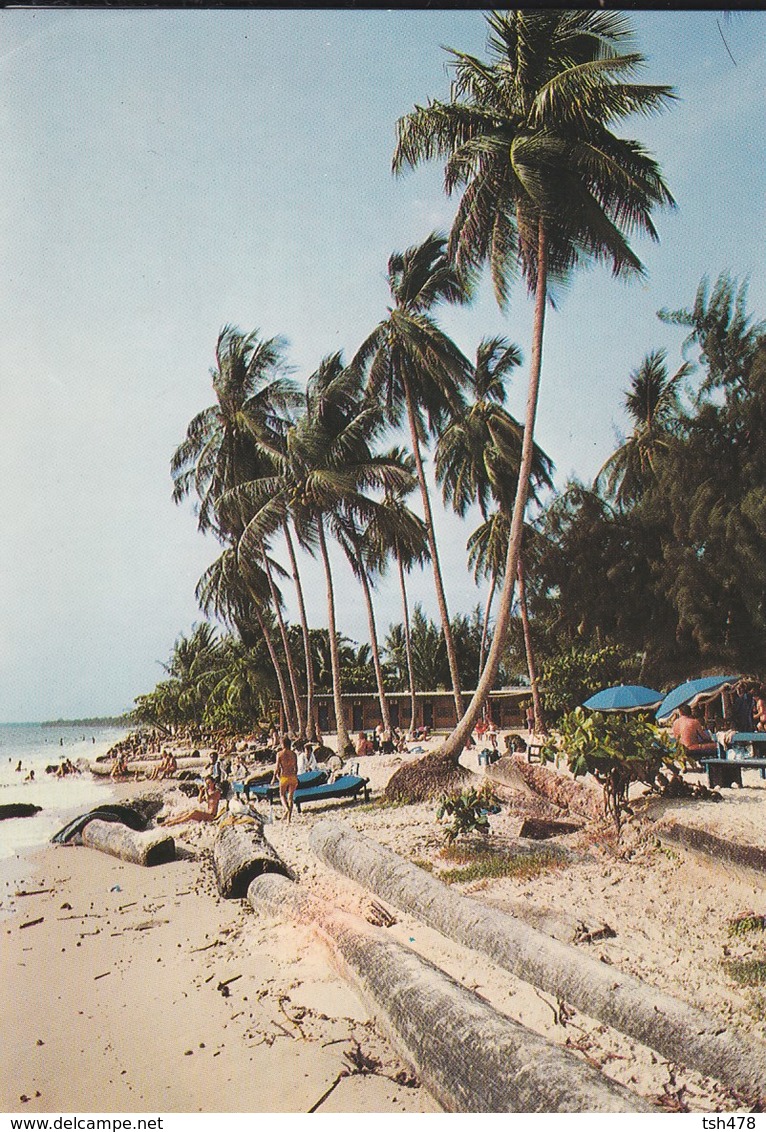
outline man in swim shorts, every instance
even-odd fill
[[[281,748],[278,753],[274,773],[274,778],[279,780],[279,787],[280,799],[287,812],[288,824],[290,823],[293,809],[294,795],[298,786],[297,767],[297,757],[291,746],[291,742],[289,736],[283,736]]]

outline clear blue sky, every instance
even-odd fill
[[[0,298],[0,721],[120,712],[154,685],[177,635],[197,619],[194,584],[218,548],[197,534],[191,511],[172,505],[168,463],[192,415],[213,400],[208,373],[218,332],[225,322],[286,336],[299,379],[337,348],[349,355],[385,312],[387,256],[450,224],[455,205],[443,195],[437,165],[395,180],[390,173],[395,121],[417,102],[448,94],[445,45],[483,54],[486,24],[476,11],[122,11],[0,11],[0,239],[3,253]],[[657,308],[690,305],[701,276],[726,269],[751,278],[751,306],[765,316],[766,17],[757,11],[737,17],[724,29],[736,66],[725,50],[713,12],[634,12],[638,46],[649,59],[645,80],[673,84],[680,100],[668,114],[625,126],[658,156],[680,208],[657,216],[661,244],[636,246],[648,269],[647,281],[627,287],[600,270],[579,275],[548,322],[537,437],[555,462],[559,484],[572,474],[589,479],[614,447],[628,375],[648,350],[665,345],[674,365],[682,336],[655,319]],[[485,334],[504,333],[529,353],[530,304],[520,287],[504,317],[485,288],[471,309],[445,312],[441,321],[468,353]],[[451,609],[468,611],[480,598],[465,574],[464,544],[469,529],[443,517],[440,521]],[[367,635],[360,602],[340,600],[340,629],[358,641]],[[324,591],[318,571],[309,566],[311,621],[324,625]],[[380,590],[380,626],[400,618],[395,592]],[[413,581],[413,597],[434,611],[426,576]],[[514,383],[512,408],[523,412],[525,369]],[[349,576],[338,566],[340,592],[351,593]]]

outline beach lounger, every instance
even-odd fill
[[[270,783],[251,785],[239,783],[233,783],[234,793],[245,793],[248,798],[255,798],[261,800],[276,800],[279,796],[279,785]],[[308,771],[298,776],[298,789],[317,787],[327,782],[327,772],[322,770]]]
[[[300,814],[302,805],[309,802],[319,802],[339,798],[355,798],[363,791],[365,803],[369,800],[369,779],[353,775],[344,775],[334,782],[309,788],[299,788],[295,793],[294,798],[295,806]]]

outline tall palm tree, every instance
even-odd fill
[[[471,382],[472,402],[447,428],[440,438],[436,450],[436,473],[443,490],[445,502],[450,502],[462,518],[471,504],[477,501],[485,522],[489,520],[489,505],[494,502],[499,510],[496,521],[492,523],[486,558],[491,561],[490,588],[484,617],[480,655],[479,681],[483,667],[491,604],[498,581],[504,574],[514,497],[521,463],[524,429],[505,407],[507,377],[520,362],[520,351],[501,337],[482,341],[478,348],[476,364]],[[541,731],[543,723],[535,660],[524,592],[522,557],[520,553],[517,564],[520,609],[536,720]],[[552,488],[553,465],[545,453],[535,444],[533,451],[530,494],[536,500],[540,488]]]
[[[202,611],[207,615],[213,614],[226,624],[236,629],[244,643],[250,644],[251,626],[254,621],[267,650],[276,679],[283,714],[286,721],[291,721],[291,706],[287,687],[272,636],[272,612],[270,586],[263,568],[256,564],[244,571],[235,547],[227,547],[202,575],[196,587],[196,597]]]
[[[365,534],[365,543],[370,568],[381,574],[385,572],[389,558],[393,557],[396,564],[402,605],[404,647],[410,697],[410,733],[414,732],[416,715],[416,692],[413,662],[409,605],[405,575],[417,565],[424,566],[429,558],[427,531],[424,522],[406,506],[404,499],[409,492],[405,490],[396,491],[388,487],[382,508],[377,511]]]
[[[634,231],[656,239],[652,209],[674,203],[657,163],[638,142],[616,136],[610,127],[633,113],[650,114],[663,108],[673,96],[669,87],[638,84],[631,79],[644,61],[640,54],[621,50],[630,43],[631,27],[624,14],[608,11],[528,9],[487,14],[489,61],[452,50],[455,74],[449,101],[432,101],[400,118],[393,167],[398,172],[434,158],[445,158],[445,190],[463,192],[450,236],[449,250],[458,271],[472,275],[488,263],[497,300],[504,308],[517,270],[534,296],[534,317],[522,459],[514,506],[504,582],[487,663],[470,706],[439,754],[455,764],[496,676],[507,634],[529,487],[541,365],[545,308],[552,288],[588,259],[610,264],[615,275],[641,275],[643,268],[627,239]]]
[[[339,353],[325,358],[306,384],[304,415],[288,430],[284,449],[272,452],[279,473],[244,485],[235,495],[253,514],[241,540],[244,547],[267,538],[282,525],[288,512],[303,545],[317,544],[325,572],[333,692],[339,752],[343,754],[349,741],[343,712],[334,582],[327,541],[327,531],[340,538],[348,525],[366,526],[378,505],[366,492],[387,486],[407,488],[412,475],[388,454],[376,454],[373,447],[387,425],[378,405],[361,393],[358,373],[346,368]]]
[[[691,364],[685,362],[671,377],[667,372],[665,350],[656,350],[645,356],[639,368],[630,373],[630,385],[624,403],[633,426],[632,432],[602,466],[596,478],[594,487],[604,491],[607,497],[622,509],[628,508],[640,499],[650,479],[656,478],[658,459],[677,433],[681,412],[678,395],[679,384],[691,369]]]
[[[388,283],[394,305],[359,349],[351,365],[366,373],[368,391],[379,399],[391,424],[397,426],[406,417],[420,490],[437,602],[446,642],[457,720],[462,715],[463,707],[457,661],[436,540],[430,496],[424,468],[422,448],[463,406],[462,388],[471,373],[470,363],[434,320],[430,312],[440,302],[466,302],[470,296],[465,284],[448,262],[445,238],[433,232],[423,243],[391,256],[388,265]]]
[[[341,523],[339,539],[355,575],[361,583],[367,610],[371,649],[383,724],[387,732],[392,729],[388,702],[385,691],[376,622],[372,598],[372,576],[385,573],[390,555],[401,554],[422,556],[426,536],[424,523],[403,504],[403,498],[415,488],[416,482],[413,476],[414,459],[395,447],[388,454],[388,458],[405,473],[409,473],[412,478],[410,485],[401,479],[394,489],[390,485],[383,501],[373,507],[364,532],[346,522]],[[410,665],[411,720],[415,718],[412,699],[412,677]],[[404,595],[404,608],[406,623],[408,618],[405,588]],[[408,641],[408,623],[404,639]]]
[[[257,329],[245,335],[237,328],[226,324],[219,335],[216,348],[216,365],[211,374],[216,403],[199,413],[190,424],[185,438],[170,461],[174,484],[173,499],[179,503],[193,490],[197,497],[198,528],[203,532],[212,531],[223,544],[238,548],[248,518],[234,489],[274,469],[267,454],[278,443],[288,425],[291,411],[299,402],[297,387],[286,374],[284,344],[280,338],[260,339]],[[266,543],[262,540],[252,551],[263,565],[270,585],[293,692],[293,704],[286,703],[288,726],[300,732],[304,730],[294,667],[273,581]]]

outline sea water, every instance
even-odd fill
[[[72,818],[100,803],[108,801],[113,793],[109,778],[95,779],[88,771],[60,778],[46,772],[46,767],[60,764],[66,758],[76,765],[79,759],[94,760],[127,734],[127,729],[78,724],[0,724],[0,804],[20,802],[31,803],[43,807],[40,812],[29,818],[10,818],[0,821],[0,861],[20,855],[49,841],[52,835]],[[30,771],[34,771],[34,781],[26,781]]]

